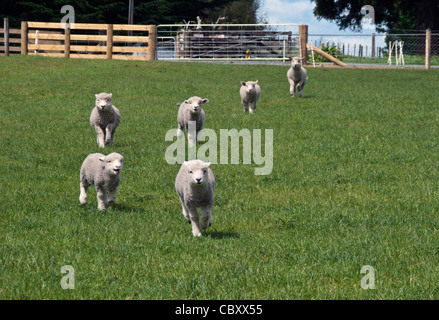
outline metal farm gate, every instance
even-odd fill
[[[157,37],[156,58],[159,60],[174,60],[178,59],[191,60],[276,60],[283,61],[289,56],[295,56],[299,55],[299,24],[197,24],[174,24],[172,25],[157,25]]]

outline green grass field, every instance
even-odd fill
[[[0,58],[0,158],[3,174],[0,187],[0,299],[439,299],[439,127],[437,90],[439,72],[435,70],[308,69],[309,78],[303,98],[290,98],[285,66],[200,64],[196,63],[138,62],[57,59],[18,56]],[[165,141],[165,132],[177,126],[177,103],[193,95],[207,97],[205,129],[274,129],[274,161],[272,174],[264,176],[254,176],[255,164],[215,164],[211,166],[216,178],[216,203],[213,210],[214,222],[201,238],[194,238],[182,214],[173,184],[180,165],[169,165],[165,160],[165,151],[172,142]],[[88,204],[83,208],[79,203],[79,168],[88,153],[99,152],[95,133],[89,124],[89,116],[94,104],[94,93],[113,92],[113,102],[121,111],[122,121],[116,133],[114,145],[104,149],[103,153],[120,152],[125,158],[117,203],[104,213],[97,210],[96,192],[90,187]],[[263,93],[254,116],[243,113],[239,96],[240,81],[258,79]],[[61,289],[61,268],[66,264],[75,268],[75,290]],[[375,269],[375,290],[363,290],[360,284],[364,275],[360,271],[365,264]]]
[[[342,61],[348,64],[352,63],[371,64],[381,64],[387,66],[388,64],[388,54],[387,56],[373,58],[367,57],[342,56]],[[415,65],[421,65],[421,66],[425,65],[425,56],[405,55],[404,58],[404,62],[406,66]],[[439,57],[438,55],[431,56],[430,65],[435,66],[439,65]],[[395,56],[392,54],[392,67],[396,64]],[[312,62],[312,59],[307,60]]]

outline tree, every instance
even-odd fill
[[[258,21],[258,10],[260,6],[260,0],[245,0],[241,1],[235,0],[135,0],[134,13],[134,24],[163,24],[180,23],[184,21],[196,21],[197,15],[202,19],[203,23],[216,21],[221,16],[228,16],[225,22],[248,23],[254,23]],[[1,0],[0,18],[9,17],[11,27],[20,27],[20,21],[36,21],[59,22],[63,16],[60,12],[63,5],[68,4],[73,6],[75,10],[75,23],[127,23],[128,17],[128,0],[95,0],[91,1],[77,0],[43,0],[39,1],[33,0],[23,0],[19,1],[9,0]]]
[[[421,0],[415,1],[399,0],[310,0],[316,3],[314,14],[318,19],[324,19],[336,22],[340,30],[349,29],[356,31],[361,30],[361,21],[364,16],[361,12],[361,8],[365,5],[370,5],[374,7],[375,23],[380,31],[386,31],[406,29],[417,30],[424,30],[427,28],[434,30],[439,30],[439,19],[436,18],[439,16],[439,0]]]
[[[242,0],[236,1],[236,0],[224,5],[210,9],[204,9],[203,14],[205,17],[204,23],[214,23],[221,18],[225,18],[220,22],[224,23],[249,24],[266,23],[262,13],[260,12],[261,4],[261,0]]]

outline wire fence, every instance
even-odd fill
[[[114,30],[111,44],[115,58],[134,59],[143,59],[149,55],[159,60],[199,60],[224,61],[240,60],[244,62],[259,61],[284,61],[293,56],[307,56],[308,63],[326,62],[323,57],[310,50],[306,50],[307,42],[347,64],[410,65],[424,65],[428,69],[430,65],[439,66],[439,31],[421,30],[403,30],[389,34],[384,33],[354,34],[308,34],[308,26],[296,24],[204,24],[188,23],[188,24],[158,25],[150,41],[146,41],[150,33],[141,33],[128,37],[119,30]],[[28,34],[19,29],[9,29],[7,18],[4,18],[4,28],[0,29],[0,55],[28,53],[26,48],[22,48],[23,41],[22,36],[27,34],[24,44],[32,47],[29,52],[33,54],[44,53],[44,50],[54,50],[60,55],[64,49],[66,36],[60,31],[51,31],[31,30]],[[107,31],[99,30],[83,39],[72,29],[68,48],[80,54],[86,51],[95,51],[94,56],[107,56]]]
[[[425,61],[426,49],[426,30],[422,31],[410,31],[406,33],[384,34],[352,34],[348,35],[326,34],[310,34],[308,40],[312,45],[336,57],[346,63],[361,63],[413,65],[423,65]],[[431,65],[439,65],[439,32],[432,31],[431,36]],[[314,61],[321,62],[324,60],[314,55]],[[309,55],[308,60],[311,64],[313,61],[313,56]]]
[[[157,26],[157,60],[172,60],[176,59],[195,60],[284,60],[289,56],[297,55],[299,51],[299,43],[298,36],[299,24],[199,24],[175,24],[173,25],[161,25]]]

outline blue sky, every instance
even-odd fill
[[[266,16],[269,23],[277,24],[290,23],[309,24],[309,33],[314,34],[345,34],[347,33],[352,34],[353,32],[349,30],[345,31],[339,31],[338,27],[336,24],[323,19],[319,21],[313,14],[313,10],[315,6],[315,3],[308,0],[262,0],[262,6],[261,10]]]
[[[370,24],[364,24],[364,30],[360,33],[349,30],[340,31],[336,23],[328,21],[323,19],[319,21],[313,14],[315,3],[308,0],[261,0],[262,5],[261,10],[270,24],[284,24],[289,23],[308,24],[308,42],[319,47],[319,43],[328,41],[337,44],[345,44],[346,49],[349,43],[349,51],[351,55],[356,45],[357,49],[360,44],[369,48],[367,55],[370,55],[371,41],[371,37],[364,35],[369,35],[375,31]],[[380,36],[376,35],[376,47],[385,47],[384,36]],[[326,36],[318,36],[323,34]]]

